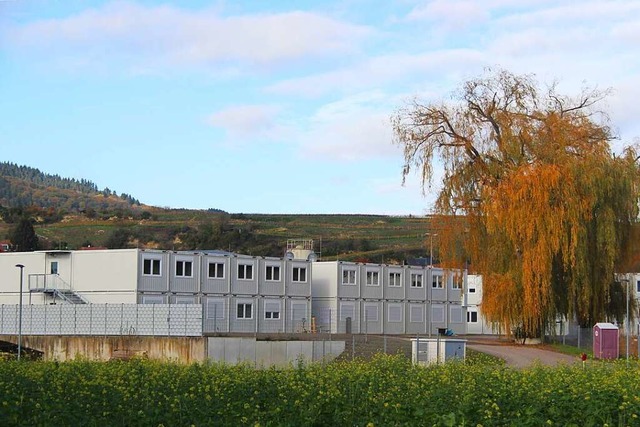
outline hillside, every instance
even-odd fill
[[[282,256],[288,239],[297,238],[314,239],[315,249],[324,259],[367,260],[374,262],[402,262],[407,258],[427,255],[428,249],[423,236],[431,227],[430,217],[394,217],[378,215],[302,215],[230,214],[217,209],[205,210],[167,209],[142,205],[132,196],[124,194],[119,196],[109,189],[100,190],[91,181],[70,179],[43,173],[37,169],[0,162],[0,240],[7,239],[14,224],[20,216],[27,215],[32,219],[42,249],[66,248],[75,249],[86,246],[117,248],[135,247],[184,250],[221,249],[261,256]]]

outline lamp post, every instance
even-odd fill
[[[430,237],[430,267],[433,267],[433,237],[439,235],[436,233],[425,233],[425,235]]]
[[[17,358],[19,361],[21,357],[22,343],[22,302],[23,280],[23,273],[24,265],[20,264],[16,264],[15,268],[16,267],[20,269],[20,277],[19,300],[19,314],[18,325],[19,323],[18,330],[18,353]]]
[[[625,326],[626,338],[626,363],[628,366],[629,362],[629,337],[630,333],[629,308],[629,289],[630,281],[629,279],[625,279],[626,283],[626,322]]]
[[[626,283],[626,292],[625,296],[626,302],[626,312],[625,323],[626,345],[626,362],[628,366],[629,360],[629,329],[630,325],[629,320],[629,288],[630,280],[627,278],[619,280]]]

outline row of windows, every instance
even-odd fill
[[[347,269],[343,269],[342,280],[342,285],[348,286],[352,285],[356,285],[356,270]],[[379,286],[379,272],[375,271],[366,271],[366,286]],[[393,287],[402,287],[402,276],[400,272],[390,272],[389,277],[388,286]],[[411,273],[410,278],[410,286],[413,288],[423,288],[423,274],[419,273]],[[439,275],[433,275],[432,280],[432,288],[437,289],[444,289],[444,285],[443,276]],[[453,278],[452,289],[461,289],[462,276],[454,276]]]
[[[143,264],[143,275],[152,276],[161,276],[161,260],[157,259],[144,259]],[[193,261],[187,261],[177,260],[175,267],[175,276],[188,278],[193,277]],[[217,279],[225,279],[225,263],[211,262],[208,265],[208,278]],[[242,280],[253,280],[254,276],[254,269],[252,264],[238,264],[237,269],[237,279]],[[266,281],[281,281],[281,267],[276,265],[267,265],[265,271],[265,277]],[[292,282],[307,282],[307,274],[306,267],[292,267]]]
[[[207,309],[206,318],[209,320],[222,320],[225,318],[224,314],[224,301],[220,300],[211,300],[207,302]],[[239,320],[250,320],[254,318],[254,303],[250,302],[237,302],[235,309],[235,318]],[[269,320],[277,320],[282,318],[281,311],[281,305],[277,302],[266,302],[264,309],[264,319]],[[307,308],[306,304],[294,304],[292,311],[292,319],[300,319],[306,317]]]

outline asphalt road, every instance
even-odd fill
[[[519,345],[510,345],[502,343],[486,343],[468,342],[467,347],[471,349],[502,358],[506,361],[507,366],[518,368],[525,368],[537,364],[555,366],[563,364],[567,365],[581,362],[580,357],[563,354],[553,351],[543,349],[535,346]]]

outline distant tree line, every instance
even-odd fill
[[[51,207],[72,212],[78,212],[91,208],[98,211],[109,210],[116,206],[128,206],[135,207],[140,205],[139,200],[126,193],[118,194],[109,188],[99,191],[95,183],[85,179],[63,178],[57,175],[46,174],[37,169],[25,166],[20,166],[6,162],[0,162],[0,203],[6,206],[15,207],[22,207],[37,206],[45,208]],[[100,195],[104,197],[95,197]]]
[[[43,173],[39,169],[26,166],[22,166],[9,162],[0,162],[0,176],[8,176],[17,178],[38,185],[48,187],[52,187],[69,190],[72,190],[84,193],[97,193],[98,189],[97,185],[89,180],[83,179],[77,180],[73,178],[63,178],[56,174],[54,175]]]

